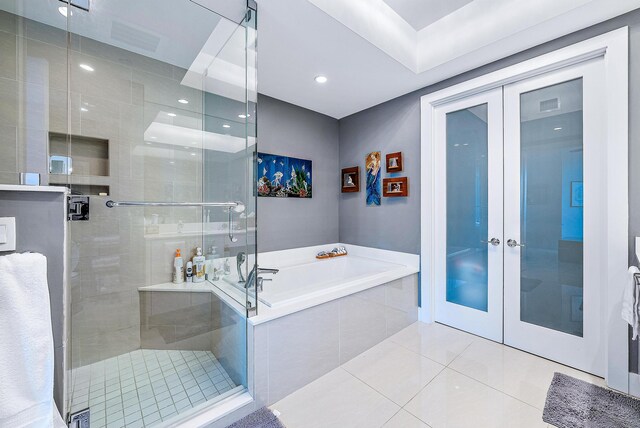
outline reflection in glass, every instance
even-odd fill
[[[526,93],[521,96],[521,239],[525,246],[521,248],[521,320],[530,323],[582,337],[583,329],[583,119],[582,79],[577,79]]]
[[[446,261],[447,280],[446,301],[487,312],[488,303],[488,251],[487,244],[481,241],[487,240],[488,232],[487,214],[488,210],[488,166],[487,161],[488,147],[487,103],[477,106],[446,114],[446,152],[447,224]]]

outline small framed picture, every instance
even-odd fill
[[[583,181],[571,181],[571,207],[583,207]]]
[[[403,171],[403,163],[402,152],[391,153],[386,155],[386,172],[388,173],[399,172]]]
[[[341,178],[341,183],[342,193],[360,192],[360,188],[359,167],[355,166],[356,167],[351,167],[342,169]]]
[[[399,177],[397,178],[387,178],[383,179],[383,197],[407,197],[409,193],[408,181],[408,177]]]

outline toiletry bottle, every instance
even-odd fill
[[[192,279],[193,271],[193,266],[192,261],[188,261],[186,264],[186,282],[190,283],[193,282],[193,277]]]
[[[181,254],[180,249],[177,249],[175,255],[173,269],[173,283],[180,284],[184,282],[184,263]]]
[[[214,268],[214,261],[217,257],[216,248],[215,246],[211,246],[209,251],[206,255],[205,259],[205,273],[206,279],[213,280],[214,276],[213,274]]]
[[[224,265],[223,266],[225,275],[229,275],[230,273],[230,267],[229,260],[227,257],[224,261]]]
[[[193,259],[193,282],[197,283],[205,281],[205,258],[200,247],[197,247],[196,251],[196,255]]]

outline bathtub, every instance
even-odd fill
[[[362,286],[374,286],[388,281],[390,276],[396,276],[400,277],[407,273],[407,267],[403,265],[369,258],[351,255],[332,259],[316,260],[310,262],[278,267],[281,272],[272,276],[263,274],[263,277],[273,279],[264,283],[263,291],[258,294],[259,300],[269,307],[275,307],[297,303],[305,299],[312,299],[319,296],[332,294],[341,289],[354,291]]]

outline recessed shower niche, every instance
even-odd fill
[[[109,191],[110,162],[109,155],[109,140],[83,136],[62,134],[51,132],[49,136],[49,164],[50,184],[68,186],[74,183],[74,188],[83,194],[108,195]]]

